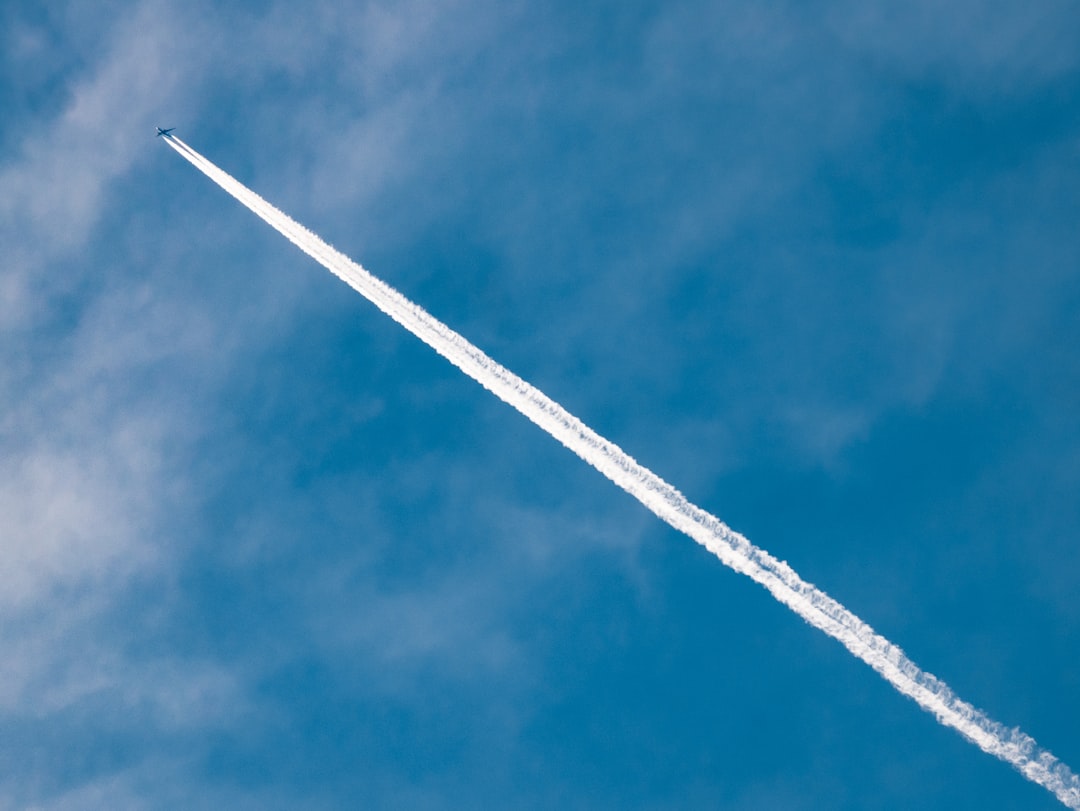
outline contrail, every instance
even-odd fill
[[[827,594],[799,577],[785,562],[779,561],[710,514],[689,502],[680,492],[566,411],[563,407],[495,361],[443,323],[269,203],[174,136],[166,135],[164,140],[191,163],[301,249],[480,384],[528,418],[636,498],[652,512],[708,549],[729,567],[753,579],[810,624],[832,636],[904,694],[985,751],[1009,763],[1030,780],[1048,789],[1067,807],[1080,810],[1080,780],[1069,768],[1017,728],[1008,729],[954,694],[944,682],[922,670],[897,647]]]

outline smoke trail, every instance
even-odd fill
[[[756,581],[806,621],[841,642],[846,648],[947,726],[953,727],[983,750],[1013,765],[1028,779],[1048,789],[1066,806],[1080,810],[1080,780],[1068,767],[1018,729],[1008,729],[954,694],[944,682],[920,669],[901,650],[828,595],[800,578],[792,569],[689,501],[676,489],[595,432],[547,396],[487,356],[471,343],[214,165],[174,135],[163,139],[186,159],[296,245],[477,382],[516,409],[640,501],[655,514],[708,549],[726,565]]]

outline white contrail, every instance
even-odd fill
[[[574,417],[557,403],[495,361],[444,324],[241,184],[174,136],[165,136],[166,143],[301,249],[472,378],[527,417],[636,498],[651,511],[707,548],[728,566],[758,582],[810,624],[826,632],[944,724],[954,728],[985,751],[1013,765],[1030,780],[1050,790],[1065,806],[1080,810],[1080,780],[1071,770],[1019,729],[1008,729],[956,696],[945,683],[916,666],[902,651],[825,593],[800,578],[786,563],[779,561],[705,511],[689,502],[680,492]]]

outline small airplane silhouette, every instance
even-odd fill
[[[175,127],[163,129],[161,127],[157,127],[157,136],[168,136],[175,128]]]

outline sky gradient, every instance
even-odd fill
[[[190,807],[861,808],[1059,807],[1050,795],[940,726],[840,648],[673,530],[432,353],[238,206],[152,136],[163,125],[556,399],[702,505],[833,595],[996,720],[1019,726],[1074,768],[1080,765],[1080,550],[1080,228],[1080,16],[1070,4],[853,4],[590,4],[421,3],[224,5],[166,2],[7,6],[0,14],[1,243],[0,580],[0,808]]]

